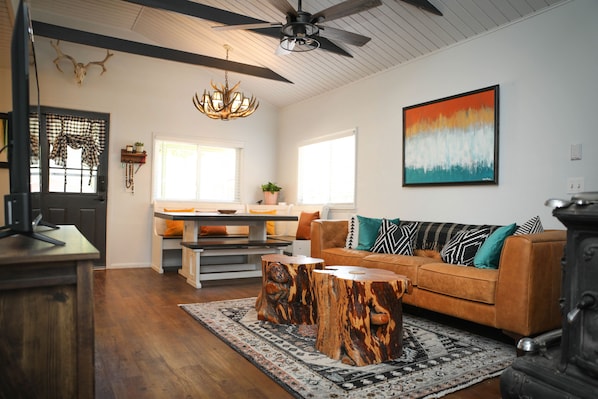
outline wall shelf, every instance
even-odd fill
[[[129,152],[124,149],[121,149],[121,163],[128,163],[145,164],[146,162],[146,158],[147,154],[145,151],[141,153],[133,152]]]

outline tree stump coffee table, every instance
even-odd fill
[[[316,348],[331,358],[353,365],[360,366],[379,363],[400,357],[402,353],[402,295],[411,291],[411,281],[406,277],[386,270],[349,266],[330,266],[323,270],[314,270],[313,279],[318,309],[318,329],[316,343]]]
[[[256,308],[258,315],[258,319],[281,324],[315,324],[317,319],[317,307],[313,291],[312,278],[313,270],[324,268],[324,260],[303,256],[290,256],[273,254],[262,256],[262,289],[258,296],[256,303]]]

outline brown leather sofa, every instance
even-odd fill
[[[348,220],[315,220],[311,226],[311,257],[324,259],[326,265],[351,265],[387,269],[408,277],[412,281],[413,291],[402,298],[404,303],[500,329],[506,334],[515,338],[534,335],[560,327],[561,321],[559,302],[561,287],[561,260],[566,242],[566,230],[552,230],[536,234],[510,236],[505,240],[498,269],[483,269],[444,263],[439,255],[440,247],[432,249],[422,249],[421,239],[415,241],[414,256],[387,254],[345,248],[348,226]],[[441,223],[424,222],[430,225],[445,225]]]

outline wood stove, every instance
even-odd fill
[[[503,399],[557,399],[598,399],[598,192],[577,194],[570,201],[556,200],[548,200],[546,204],[556,206],[552,214],[567,227],[567,242],[562,263],[563,276],[560,304],[562,316],[562,329],[550,332],[534,338],[525,338],[519,341],[518,346],[525,354],[514,361],[511,366],[504,371],[501,377],[501,393]]]

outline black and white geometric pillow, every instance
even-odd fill
[[[455,234],[455,235],[442,249],[440,253],[444,262],[459,265],[472,266],[473,264],[474,258],[478,250],[490,233],[490,229],[474,229],[470,230],[463,230]]]
[[[353,215],[349,220],[348,225],[348,234],[346,240],[345,248],[354,249],[358,246],[359,228],[359,222],[357,216]]]
[[[412,223],[400,227],[389,220],[383,219],[378,235],[374,244],[371,249],[371,252],[386,253],[413,256],[413,243],[418,223]]]
[[[514,234],[514,235],[531,234],[541,233],[545,231],[544,230],[540,220],[539,216],[535,216],[522,225],[518,227]]]

